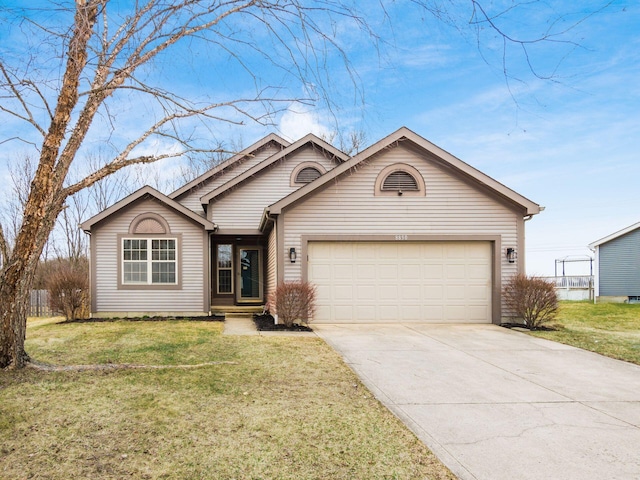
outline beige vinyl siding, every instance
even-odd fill
[[[359,164],[357,172],[332,183],[325,189],[283,212],[285,230],[284,243],[286,248],[294,247],[301,252],[301,235],[362,235],[423,236],[456,235],[462,236],[483,235],[500,236],[502,248],[513,246],[521,253],[521,246],[517,245],[518,233],[518,224],[522,222],[522,215],[507,207],[497,200],[448,172],[425,160],[412,151],[401,146],[397,146],[378,155],[366,163]],[[374,186],[378,173],[386,167],[396,163],[405,163],[413,166],[423,175],[426,188],[426,196],[374,196]],[[301,278],[301,261],[294,264],[285,262],[284,280],[289,281]],[[517,264],[507,264],[502,252],[498,252],[503,281],[517,272]]]
[[[204,257],[206,237],[201,226],[195,224],[176,212],[162,207],[157,202],[150,200],[142,200],[114,214],[105,222],[95,227],[92,232],[95,261],[96,312],[206,312],[204,304],[205,293],[203,284],[208,262]],[[181,234],[181,249],[178,253],[178,269],[182,289],[177,290],[134,290],[118,289],[118,264],[121,260],[118,256],[118,234],[127,234],[132,220],[137,216],[147,212],[153,212],[161,215],[168,223],[172,234]]]
[[[203,185],[193,189],[189,192],[176,200],[182,205],[203,216],[204,214],[200,200],[202,196],[206,195],[215,189],[273,155],[281,150],[275,144],[269,144],[262,149],[254,156],[243,159],[235,163],[220,174],[211,179]]]
[[[272,204],[298,189],[299,186],[290,186],[291,175],[296,166],[303,162],[316,162],[323,166],[327,171],[332,169],[335,165],[333,161],[325,157],[322,152],[309,146],[296,151],[293,155],[285,157],[236,188],[213,201],[209,208],[209,219],[218,225],[221,231],[232,229],[258,229],[265,207]]]
[[[269,234],[267,248],[267,265],[266,280],[265,299],[268,299],[270,295],[275,289],[277,285],[277,242],[276,227],[275,225]]]

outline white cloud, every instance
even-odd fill
[[[328,137],[331,133],[331,129],[323,123],[318,114],[300,109],[296,109],[291,105],[283,114],[278,124],[278,129],[283,137],[290,141],[294,141],[310,133],[312,133],[320,137]]]

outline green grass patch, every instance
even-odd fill
[[[530,332],[531,335],[556,341],[599,353],[611,357],[640,365],[640,304],[620,304],[606,303],[594,304],[590,302],[567,302],[561,302],[557,319],[552,326],[555,331],[538,331]]]
[[[271,479],[454,479],[451,474],[412,433],[371,395],[335,352],[317,338],[222,336],[222,323],[190,321],[59,324],[49,321],[32,321],[28,328],[27,350],[35,360],[59,365],[117,363],[175,366],[217,362],[233,362],[188,369],[174,368],[94,371],[43,372],[30,369],[0,373],[0,478]]]

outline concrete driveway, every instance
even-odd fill
[[[608,479],[640,479],[640,367],[560,344],[539,339],[493,325],[350,325],[314,325],[315,332],[340,353],[376,397],[405,422],[428,447],[461,479],[511,480],[518,479]]]

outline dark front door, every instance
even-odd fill
[[[238,302],[262,302],[262,287],[263,283],[262,279],[261,256],[262,252],[261,248],[253,247],[238,247],[237,252],[238,258],[236,263],[237,267],[236,280],[237,289],[236,290]]]

